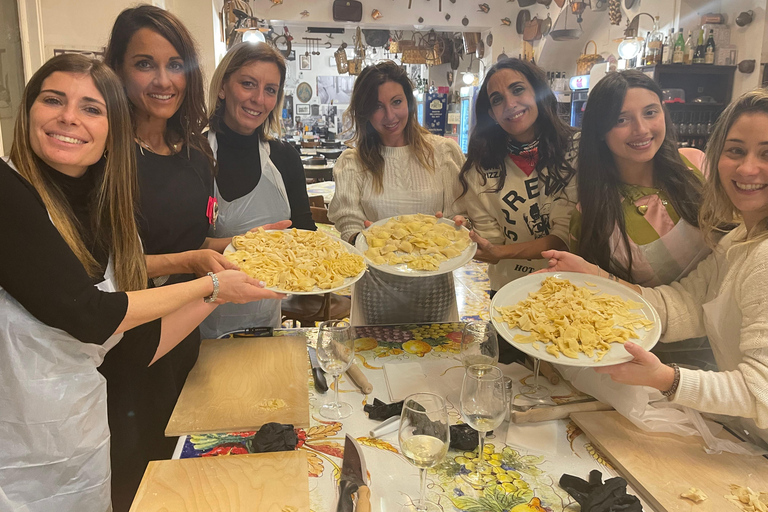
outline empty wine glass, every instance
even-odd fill
[[[499,354],[498,337],[495,329],[491,323],[483,321],[473,321],[466,324],[462,333],[460,352],[460,358],[466,368],[474,364],[483,364],[494,365],[498,362]]]
[[[348,369],[354,359],[354,338],[350,324],[342,320],[331,320],[320,323],[317,345],[317,352],[318,360],[323,370],[334,377],[334,401],[321,407],[320,414],[324,417],[330,419],[340,419],[348,417],[352,412],[352,406],[347,403],[339,402],[339,376]]]
[[[534,382],[533,385],[527,384],[520,388],[520,394],[528,398],[544,403],[551,393],[547,387],[540,385],[539,381],[540,371],[540,358],[533,357]]]
[[[445,401],[438,395],[430,393],[415,393],[405,398],[402,411],[398,436],[401,452],[409,462],[419,468],[420,474],[420,497],[417,503],[404,506],[400,511],[435,512],[444,510],[434,503],[426,501],[426,469],[439,463],[446,456],[450,442],[450,427]]]
[[[508,411],[508,404],[505,387],[501,370],[495,366],[479,364],[466,367],[461,394],[461,411],[466,422],[474,429],[478,431],[479,436],[478,457],[479,461],[475,465],[475,471],[470,473],[466,478],[472,484],[476,486],[485,486],[483,475],[488,473],[487,464],[484,460],[484,447],[486,433],[498,427],[504,420]]]

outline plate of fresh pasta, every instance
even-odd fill
[[[633,358],[623,347],[624,342],[631,341],[649,351],[658,341],[661,334],[661,323],[657,312],[641,295],[619,283],[602,277],[572,272],[554,272],[529,275],[511,282],[501,288],[491,301],[491,320],[497,331],[510,344],[529,355],[556,364],[591,367],[606,366],[629,361]]]
[[[362,277],[366,269],[364,258],[357,249],[348,243],[319,231],[300,230],[292,228],[284,230],[259,230],[233,237],[232,243],[225,249],[224,256],[253,278],[265,281],[267,289],[282,293],[301,295],[312,295],[337,291],[354,283]]]
[[[433,276],[450,272],[461,267],[470,261],[476,252],[477,244],[469,239],[469,231],[463,227],[457,227],[452,220],[423,214],[411,214],[382,219],[372,224],[358,236],[355,245],[364,255],[369,266],[390,274],[413,277]]]

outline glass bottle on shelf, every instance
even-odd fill
[[[687,126],[687,130],[686,130],[689,136],[695,136],[696,134],[696,126],[694,118],[694,112],[690,112],[689,122]]]
[[[661,64],[663,45],[663,41],[664,37],[662,32],[659,29],[659,16],[656,16],[655,19],[653,29],[647,37],[646,45],[647,45],[646,58],[645,65],[652,65]]]
[[[692,31],[689,30],[687,38],[685,42],[685,48],[683,58],[683,63],[687,65],[692,63],[693,58],[695,50],[695,46],[692,37]]]
[[[706,127],[706,133],[707,135],[711,135],[713,128],[713,124],[712,120],[713,114],[711,111],[708,116],[708,121]]]
[[[704,64],[705,58],[705,52],[706,50],[704,42],[704,32],[702,28],[699,32],[697,43],[692,62],[694,64]]]
[[[704,64],[714,64],[715,56],[715,45],[713,33],[713,29],[710,29],[708,38],[706,44],[705,49]]]
[[[684,64],[685,46],[685,42],[683,36],[683,29],[680,27],[677,38],[674,44],[672,63],[677,64]]]
[[[697,118],[698,116],[698,121],[696,127],[696,131],[697,135],[701,136],[706,135],[706,126],[704,122],[704,112],[699,112]]]

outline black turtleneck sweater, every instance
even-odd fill
[[[125,316],[128,304],[127,294],[121,292],[109,293],[100,291],[93,285],[104,279],[102,275],[92,279],[52,223],[42,200],[34,187],[4,162],[0,160],[0,236],[0,286],[42,323],[65,331],[82,342],[102,344],[112,335]],[[86,245],[102,268],[106,269],[108,258],[106,244],[95,243],[91,209],[97,177],[91,169],[79,179],[67,176],[42,164],[43,171],[59,189],[70,205],[79,224],[78,229]]]
[[[247,195],[256,187],[262,176],[262,168],[259,150],[259,138],[256,132],[250,135],[242,135],[232,130],[221,122],[223,131],[217,133],[218,148],[216,157],[218,163],[217,186],[222,197],[229,202]],[[292,226],[300,229],[315,230],[316,226],[312,220],[306,188],[306,181],[300,156],[293,147],[282,141],[270,140],[270,158],[282,176],[290,206]]]

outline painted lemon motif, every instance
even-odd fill
[[[355,352],[370,350],[375,349],[378,345],[376,339],[369,337],[365,337],[363,338],[359,338],[355,340]]]
[[[419,340],[411,340],[404,343],[402,347],[406,352],[422,357],[426,354],[430,352],[432,348],[429,344],[423,341]]]
[[[542,506],[539,498],[533,497],[530,502],[523,504],[518,505],[512,508],[509,512],[546,512],[546,509]]]

